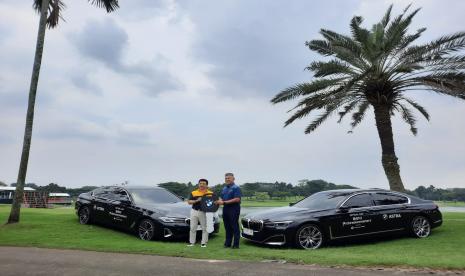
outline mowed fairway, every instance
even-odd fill
[[[41,209],[22,209],[21,216],[21,223],[14,225],[3,225],[6,220],[10,210],[10,206],[0,206],[0,245],[76,249],[100,251],[136,253],[211,259],[257,260],[285,260],[289,262],[328,265],[422,267],[452,269],[465,269],[465,213],[444,213],[444,225],[434,230],[431,236],[426,239],[403,238],[395,239],[386,239],[374,242],[346,243],[333,245],[317,250],[302,250],[287,248],[272,248],[255,245],[242,241],[240,250],[223,249],[224,230],[211,239],[206,250],[198,246],[191,248],[181,241],[175,242],[164,242],[158,241],[148,242],[142,241],[133,235],[93,225],[79,225],[73,208]]]

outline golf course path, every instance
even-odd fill
[[[236,261],[206,260],[149,255],[114,253],[107,253],[88,251],[15,247],[0,247],[0,272],[1,276],[14,275],[112,275],[211,275],[217,276],[222,275],[239,275],[243,276],[250,275],[284,275],[288,276],[295,275],[321,275],[330,276],[343,275],[347,276],[386,275],[456,275],[464,272],[454,271],[439,271],[404,269],[378,268],[333,268],[308,265],[287,264],[268,262],[252,262]]]

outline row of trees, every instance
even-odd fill
[[[321,191],[335,189],[356,188],[349,185],[338,185],[321,180],[300,180],[297,186],[290,183],[280,182],[269,183],[267,182],[261,182],[245,183],[241,185],[240,184],[243,197],[255,197],[258,195],[264,195],[268,198],[273,199],[284,198],[292,196],[306,196]],[[186,184],[177,182],[168,182],[159,184],[157,185],[165,188],[178,195],[184,197],[186,197],[197,187],[190,182]],[[216,185],[212,185],[208,188],[219,195],[224,185],[222,184],[218,184]]]
[[[268,183],[270,182],[263,182],[243,183],[241,187],[243,197],[257,199],[284,199],[288,197],[304,197],[320,191],[338,189],[351,189],[358,188],[350,185],[340,185],[322,180],[301,180],[295,185],[290,183],[280,182]],[[425,199],[434,200],[457,201],[465,201],[465,188],[455,188],[447,189],[437,188],[432,185],[428,187],[420,186],[413,190],[406,190],[406,193]],[[33,183],[29,183],[24,186],[29,187],[42,192],[56,192],[69,193],[72,197],[76,197],[80,194],[98,188],[95,186],[85,186],[78,188],[68,188],[55,183],[51,183],[45,186],[39,186]],[[159,183],[158,186],[163,187],[181,197],[187,198],[191,192],[198,187],[190,182],[186,183],[174,182]],[[216,185],[210,185],[209,189],[219,195],[224,184],[218,184]],[[0,181],[0,186],[7,186],[6,184]],[[15,187],[16,182],[9,185]]]
[[[263,182],[245,183],[240,185],[243,197],[258,199],[283,199],[289,197],[305,197],[317,192],[328,190],[341,189],[351,189],[358,188],[350,185],[340,185],[322,180],[301,180],[295,185],[283,182],[277,182],[271,183]],[[465,202],[465,188],[453,188],[447,189],[437,188],[432,185],[428,187],[420,186],[413,190],[404,190],[408,194],[429,200],[460,201]],[[191,191],[197,187],[191,183],[168,182],[159,185],[182,197],[187,197]],[[218,194],[222,191],[223,184],[219,184],[210,187],[211,190]]]

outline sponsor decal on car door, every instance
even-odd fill
[[[376,218],[376,222],[381,230],[390,231],[402,230],[404,229],[409,216],[407,205],[408,205],[408,198],[399,195],[388,193],[374,193],[373,196],[375,204],[375,208],[377,213]]]
[[[122,228],[126,228],[127,220],[127,212],[125,208],[130,207],[122,202],[128,202],[129,198],[125,192],[126,191],[120,190],[115,190],[113,193],[112,199],[112,203],[108,213],[110,218],[115,226]]]
[[[359,236],[376,230],[374,219],[375,213],[372,208],[374,204],[370,194],[366,193],[362,193],[353,196],[346,200],[341,206],[342,208],[339,209],[338,214],[333,221],[330,228],[330,238],[338,238],[355,236]]]

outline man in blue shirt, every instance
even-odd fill
[[[241,191],[239,186],[234,183],[235,179],[233,173],[225,173],[225,184],[226,184],[221,193],[221,199],[217,201],[217,204],[223,205],[223,217],[224,225],[226,233],[226,239],[224,245],[225,248],[228,248],[232,246],[233,249],[238,249],[239,247],[240,232],[239,225],[240,206],[241,196]]]

